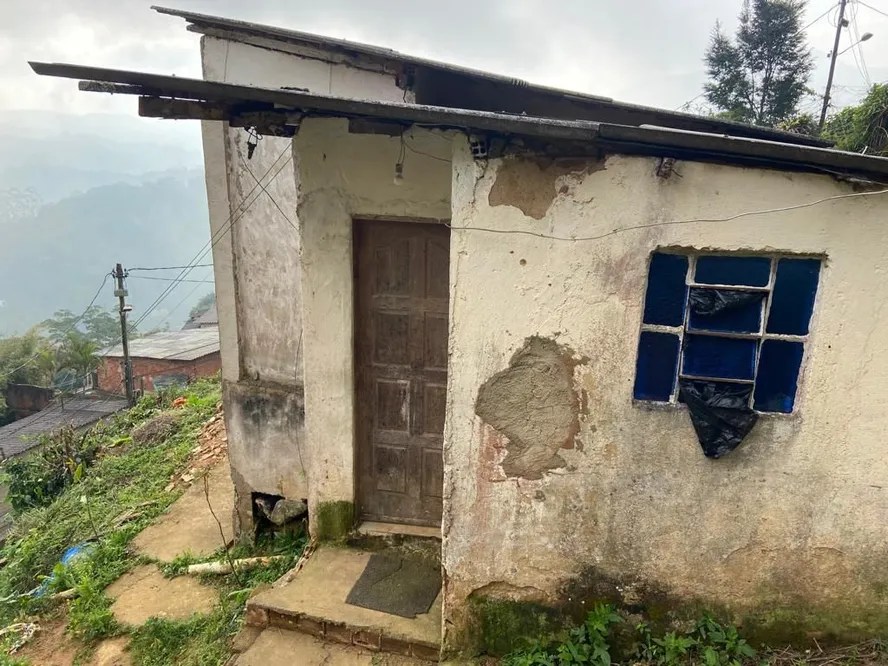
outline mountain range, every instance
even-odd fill
[[[0,111],[0,214],[0,335],[22,333],[62,308],[81,313],[117,261],[129,269],[187,265],[209,243],[209,229],[199,130],[197,123],[162,122],[117,115],[73,115],[51,112]],[[199,268],[187,275],[189,281],[176,286],[140,328],[181,327],[193,305],[213,288],[211,268]],[[127,285],[135,319],[139,317],[180,271],[133,271]],[[95,303],[107,308],[117,304],[109,278]],[[209,252],[199,263],[211,263]]]

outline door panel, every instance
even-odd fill
[[[448,350],[449,232],[443,225],[370,221],[355,221],[355,296],[357,473],[359,514],[366,519],[440,526],[443,488],[443,429],[445,412]]]

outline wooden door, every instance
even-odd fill
[[[449,229],[439,224],[370,221],[355,221],[356,389],[358,510],[363,519],[422,525],[441,525],[443,487],[443,430],[445,417],[448,351]]]

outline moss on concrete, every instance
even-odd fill
[[[343,501],[320,502],[314,514],[314,523],[312,527],[312,534],[319,542],[343,540],[354,526],[354,506],[352,502]]]
[[[478,597],[470,600],[470,619],[468,633],[462,642],[463,652],[501,656],[520,648],[527,646],[529,641],[545,636],[563,627],[563,621],[554,610],[540,604],[530,602]]]

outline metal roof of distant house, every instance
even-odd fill
[[[127,407],[126,399],[113,398],[77,397],[68,399],[55,401],[41,411],[0,428],[0,455],[3,459],[18,455],[36,446],[35,437],[42,434],[49,434],[68,426],[78,429],[92,424]]]
[[[143,358],[159,360],[167,360],[190,361],[215,353],[219,352],[219,333],[217,327],[208,327],[155,333],[132,339],[129,343],[130,357],[135,358]],[[101,355],[105,357],[123,357],[122,345],[118,345],[107,350],[103,351]]]
[[[189,320],[183,327],[183,330],[189,330],[199,328],[205,328],[218,326],[218,313],[216,304],[213,304],[208,310],[194,318]]]
[[[627,125],[654,125],[684,130],[762,139],[804,145],[826,146],[830,144],[819,139],[772,128],[749,125],[744,123],[616,101],[610,98],[533,84],[515,78],[401,53],[388,48],[289,29],[165,7],[152,6],[156,12],[186,19],[191,31],[219,38],[250,43],[251,38],[292,45],[309,50],[308,56],[323,59],[325,53],[337,53],[341,62],[355,66],[365,65],[368,60],[375,63],[381,68],[399,74],[399,83],[402,87],[420,71],[458,79],[459,83],[468,82],[505,87],[523,97],[539,96],[572,104],[575,115],[557,115],[564,119],[581,119]],[[530,116],[551,116],[528,108],[514,109],[507,110],[512,113],[525,113]],[[440,105],[455,108],[472,108],[458,103]],[[498,113],[503,106],[479,109]]]

